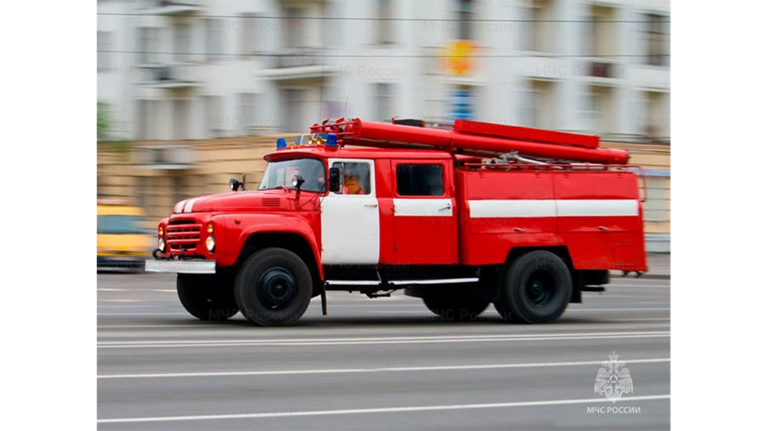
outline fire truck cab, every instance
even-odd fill
[[[327,309],[325,292],[333,290],[360,292],[371,297],[385,296],[401,288],[407,295],[420,297],[431,311],[446,319],[473,319],[492,303],[504,320],[531,323],[554,322],[571,302],[581,302],[581,291],[604,289],[610,270],[646,272],[641,204],[636,171],[625,164],[629,156],[623,151],[600,148],[595,137],[459,120],[451,127],[430,127],[422,121],[395,121],[391,124],[342,119],[314,125],[308,135],[299,136],[292,145],[280,138],[276,150],[265,157],[269,163],[257,190],[245,190],[237,179],[230,182],[232,192],[189,199],[176,204],[172,214],[158,225],[158,248],[146,265],[146,271],[177,273],[177,289],[181,302],[192,315],[204,320],[224,320],[239,312],[256,325],[292,325],[304,314],[312,297],[321,296],[324,315]]]

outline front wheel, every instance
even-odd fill
[[[266,248],[255,253],[246,260],[238,274],[235,284],[235,298],[242,314],[250,321],[260,326],[286,326],[294,324],[306,311],[312,295],[312,279],[309,269],[302,259],[291,251],[280,248]]]
[[[560,257],[548,251],[539,250],[530,252],[521,256],[508,266],[502,279],[500,297],[494,304],[500,315],[507,320],[528,323],[544,323],[554,321],[562,315],[570,301],[572,289],[572,280],[569,269]]]
[[[239,310],[231,291],[231,286],[217,286],[216,276],[183,274],[177,274],[177,293],[184,308],[192,315],[201,320],[210,321],[224,321],[235,315]]]

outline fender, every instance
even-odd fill
[[[299,213],[289,217],[290,213],[282,212],[281,213],[237,214],[222,214],[212,217],[216,224],[225,226],[225,234],[223,239],[227,245],[218,250],[216,258],[218,266],[231,266],[235,264],[246,242],[252,235],[261,233],[278,234],[294,234],[304,239],[309,246],[315,259],[319,276],[324,279],[320,257],[319,234],[319,218],[311,214]],[[317,228],[312,227],[316,222]]]

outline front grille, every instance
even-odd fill
[[[182,249],[195,249],[200,242],[200,233],[202,228],[201,224],[197,223],[193,220],[173,220],[166,229],[166,238],[168,246],[172,250],[180,251]]]

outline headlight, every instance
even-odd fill
[[[158,250],[159,248],[161,252],[165,252],[165,248],[166,246],[165,241],[163,238],[159,238],[158,241]]]
[[[212,235],[211,235],[206,238],[206,239],[205,243],[206,247],[209,252],[213,252],[214,249],[216,244],[215,239]]]

